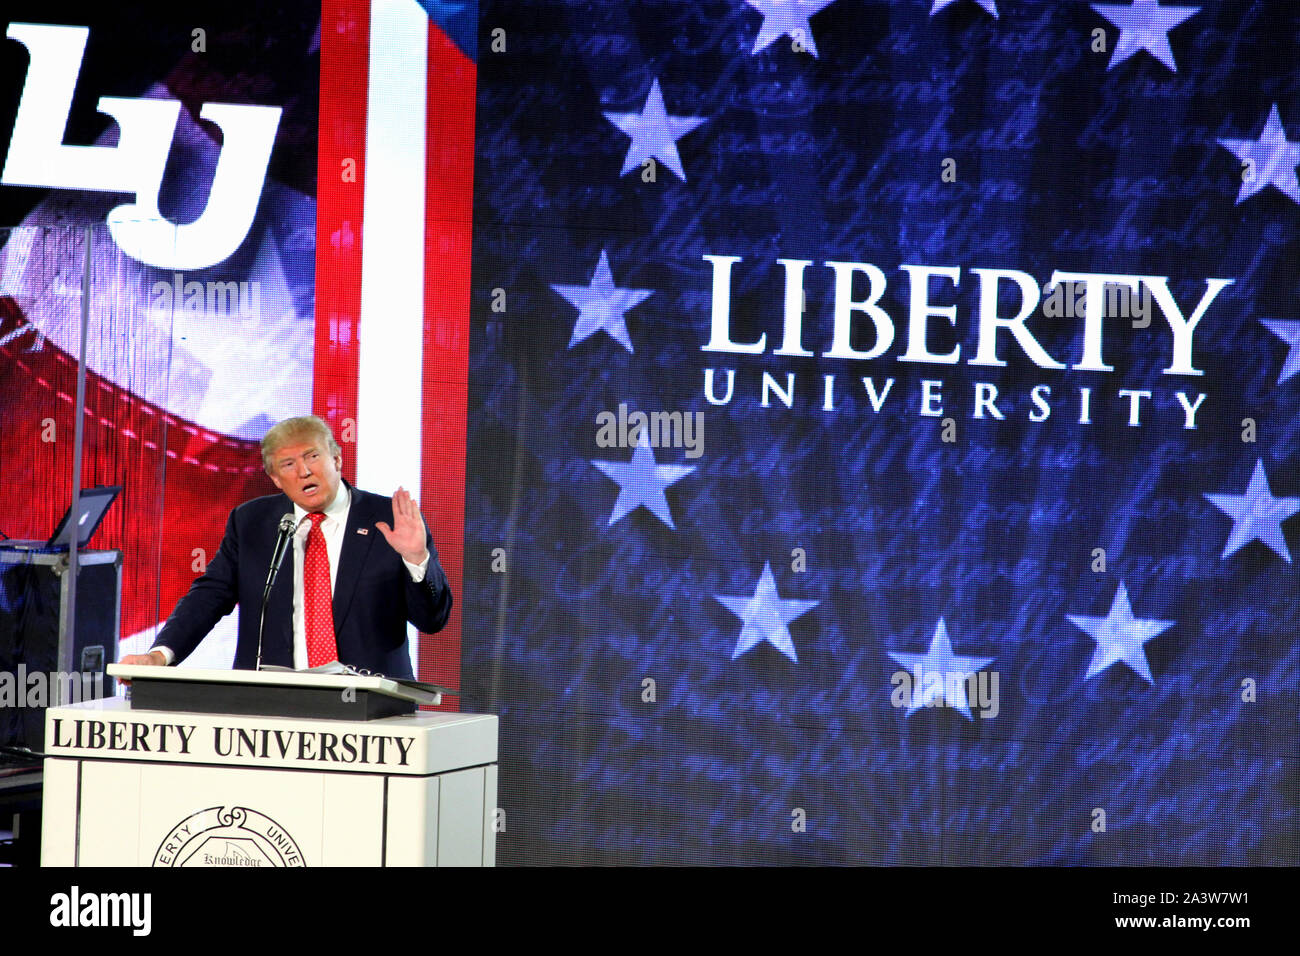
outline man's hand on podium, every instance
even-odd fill
[[[375,526],[399,555],[410,564],[421,565],[429,554],[426,548],[426,527],[417,503],[405,489],[399,487],[393,497],[394,522],[392,528],[385,522],[377,522]]]
[[[166,659],[162,652],[155,649],[145,654],[136,654],[124,656],[118,663],[125,665],[138,666],[152,665],[161,666],[166,666]]]
[[[166,655],[159,650],[153,650],[146,654],[129,654],[117,662],[134,667],[141,667],[149,665],[160,667],[166,667]],[[131,681],[124,678],[118,678],[123,684],[130,685]]]
[[[125,656],[117,663],[132,666],[167,666],[167,659],[161,651],[155,649],[145,654],[134,654]],[[130,685],[130,681],[122,679],[122,683]]]

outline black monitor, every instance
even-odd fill
[[[75,534],[78,551],[85,549],[90,539],[98,528],[112,503],[122,490],[122,486],[101,486],[82,490],[79,500],[77,521],[72,521],[72,508],[68,507],[48,541],[7,539],[0,542],[0,548],[30,551],[66,551],[70,549]]]
[[[122,486],[103,486],[82,490],[79,499],[79,517],[73,523],[71,506],[65,513],[45,547],[49,550],[70,550],[75,530],[77,550],[83,550],[101,523],[109,508],[122,490]]]

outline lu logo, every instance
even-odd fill
[[[10,23],[6,36],[21,42],[31,54],[29,67],[0,184],[133,193],[136,201],[116,206],[107,216],[108,229],[117,245],[130,257],[159,268],[200,269],[225,260],[244,241],[255,215],[282,110],[278,107],[205,102],[199,116],[221,127],[223,142],[207,204],[197,220],[180,226],[163,218],[158,207],[159,191],[181,104],[176,100],[100,96],[97,109],[117,121],[120,131],[118,146],[67,146],[62,142],[90,28],[84,27]]]

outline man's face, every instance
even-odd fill
[[[309,512],[322,511],[330,505],[338,491],[340,483],[341,455],[329,455],[328,449],[316,440],[309,439],[290,443],[277,449],[271,457],[273,483],[297,505]]]

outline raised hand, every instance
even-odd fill
[[[399,487],[393,497],[394,522],[391,528],[386,522],[377,522],[376,527],[391,547],[408,562],[415,565],[421,564],[427,557],[426,539],[427,534],[424,522],[417,503],[407,491]]]

